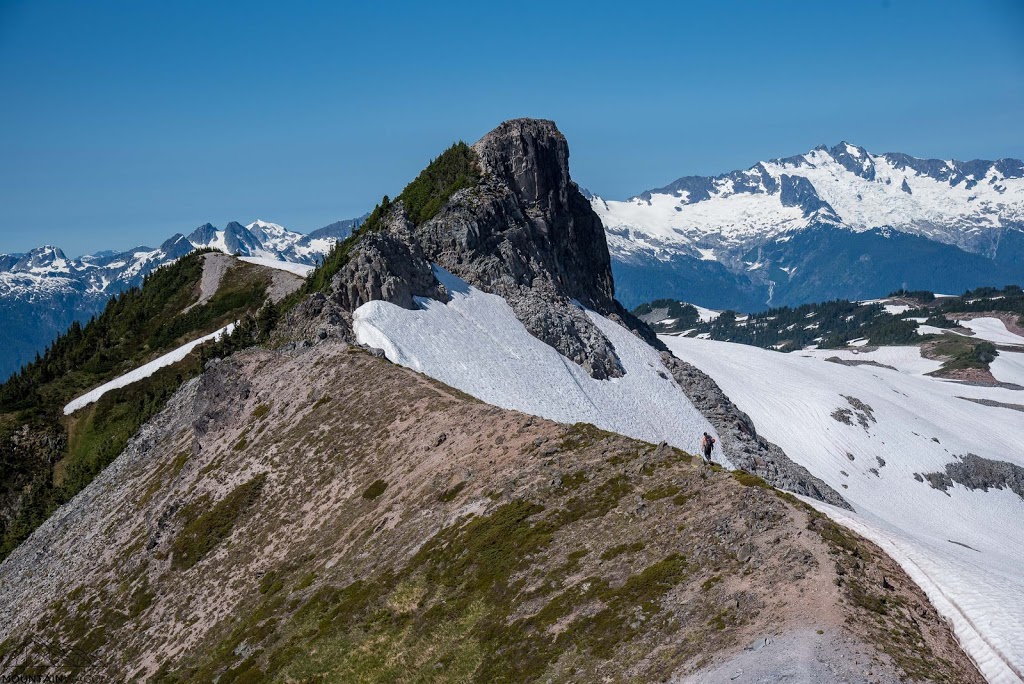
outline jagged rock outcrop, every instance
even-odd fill
[[[334,298],[322,293],[315,293],[302,300],[289,312],[280,328],[276,331],[273,339],[276,346],[286,343],[293,346],[308,345],[315,341],[327,339],[338,339],[351,344],[355,344],[350,311],[341,306]]]
[[[332,283],[335,299],[343,308],[352,311],[368,301],[385,300],[407,309],[417,308],[413,297],[427,297],[447,302],[447,293],[434,276],[430,264],[412,230],[412,226],[400,202],[395,202],[385,220],[384,230],[364,236],[350,259],[335,276]]]
[[[552,121],[518,119],[503,123],[473,145],[485,173],[496,186],[490,204],[505,208],[508,215],[520,219],[512,224],[491,223],[485,227],[490,230],[490,239],[518,246],[520,233],[527,239],[520,253],[509,254],[504,260],[505,270],[519,276],[519,283],[533,286],[537,279],[550,282],[554,291],[602,313],[617,311],[609,253],[602,223],[569,175],[568,162],[569,154],[567,141]]]
[[[814,498],[852,511],[850,504],[836,491],[820,479],[814,476],[804,467],[794,462],[776,445],[759,436],[751,419],[730,400],[712,378],[691,364],[680,360],[669,352],[662,352],[662,361],[689,399],[711,422],[719,436],[723,452],[737,467],[759,476],[776,487]]]
[[[959,460],[946,464],[944,472],[925,473],[924,477],[932,487],[945,492],[957,482],[968,489],[987,491],[991,488],[998,489],[1008,489],[1024,499],[1024,468],[1013,463],[985,458],[969,453],[958,457]]]
[[[446,300],[443,290],[428,270],[434,262],[481,290],[504,297],[528,331],[586,369],[595,378],[619,377],[623,372],[612,345],[581,311],[579,304],[604,314],[628,315],[615,300],[611,268],[603,226],[568,174],[568,143],[552,121],[519,119],[503,123],[472,146],[482,178],[476,186],[455,192],[435,216],[414,227],[400,201],[389,205],[382,231],[365,235],[352,249],[351,258],[333,280],[336,301],[350,311],[369,300],[382,299],[412,309],[414,295]]]

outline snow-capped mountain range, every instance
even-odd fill
[[[688,176],[620,202],[591,195],[590,202],[605,224],[616,269],[618,296],[629,305],[659,297],[674,297],[724,308],[754,309],[838,297],[853,298],[883,295],[902,286],[958,292],[968,287],[1016,282],[1024,279],[1024,164],[1020,160],[968,161],[920,159],[899,153],[874,154],[844,141],[832,148],[820,146],[805,154],[757,163],[749,169],[712,177]]]
[[[247,225],[231,221],[222,230],[206,222],[187,235],[176,234],[155,248],[141,246],[122,252],[108,250],[70,259],[60,248],[47,245],[23,254],[0,254],[0,317],[4,322],[0,335],[0,346],[5,350],[0,359],[0,378],[5,378],[43,349],[75,320],[83,321],[101,311],[110,297],[139,284],[148,273],[199,248],[211,248],[245,257],[257,257],[315,265],[337,240],[345,237],[361,222],[361,218],[336,222],[308,234],[291,231],[278,224],[257,220]]]

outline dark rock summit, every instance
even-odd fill
[[[602,223],[569,175],[567,141],[552,121],[519,119],[503,123],[471,147],[480,177],[476,185],[455,192],[434,216],[415,226],[402,201],[391,202],[379,228],[361,236],[331,284],[336,301],[350,312],[369,300],[382,299],[407,308],[415,308],[414,296],[446,300],[446,293],[429,271],[435,263],[477,288],[504,297],[529,332],[580,365],[596,379],[621,376],[623,372],[612,345],[592,323],[581,306],[628,321],[633,318],[615,301],[610,259]]]
[[[510,193],[495,193],[517,219],[514,225],[493,225],[491,237],[512,243],[516,242],[517,233],[522,233],[535,249],[520,255],[518,271],[532,281],[539,277],[550,280],[559,294],[573,298],[593,309],[610,312],[616,309],[610,260],[605,234],[600,220],[569,175],[567,141],[552,121],[519,119],[504,123],[483,137],[474,147],[485,173],[505,185]]]

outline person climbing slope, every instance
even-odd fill
[[[704,431],[701,446],[705,463],[709,464],[713,461],[711,457],[714,445],[716,442],[715,438]]]

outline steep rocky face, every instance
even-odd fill
[[[526,248],[517,263],[508,264],[509,271],[520,271],[531,284],[538,278],[550,281],[559,295],[576,299],[588,307],[606,313],[616,311],[609,253],[602,223],[570,177],[568,166],[569,151],[567,141],[552,121],[518,119],[501,124],[474,145],[484,171],[503,183],[510,192],[497,198],[510,210],[509,215],[521,214],[522,220],[513,225],[490,222],[491,235],[482,237],[515,245],[519,231],[527,238]]]
[[[361,238],[332,284],[337,302],[350,311],[369,300],[381,299],[412,309],[416,295],[445,300],[443,290],[428,272],[434,262],[476,287],[504,297],[529,331],[586,369],[595,378],[617,377],[623,373],[613,347],[585,316],[577,303],[602,313],[630,317],[615,300],[609,255],[602,224],[569,175],[567,141],[552,121],[519,119],[502,123],[472,147],[481,178],[477,184],[454,193],[434,216],[414,226],[401,202],[391,203],[379,229]]]
[[[250,349],[214,365],[200,378],[189,381],[102,474],[0,565],[0,675],[91,676],[95,681],[355,682],[718,681],[740,661],[752,681],[862,681],[870,669],[873,681],[981,682],[924,596],[890,559],[873,546],[750,476],[703,470],[689,454],[577,425],[562,425],[489,406],[424,377],[333,340],[292,352]]]
[[[431,265],[418,241],[413,234],[413,228],[400,202],[396,204],[384,220],[383,230],[366,235],[360,241],[351,258],[333,279],[334,300],[350,313],[366,302],[377,300],[387,301],[407,309],[416,309],[415,297],[426,297],[446,301],[448,296],[433,274]]]

